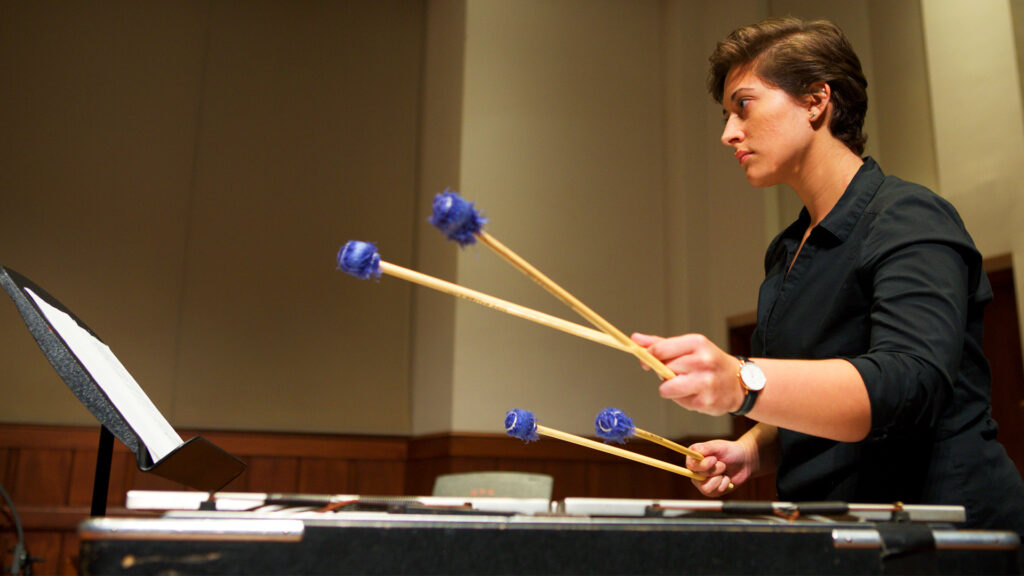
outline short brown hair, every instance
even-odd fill
[[[768,83],[777,87],[796,97],[807,95],[815,82],[826,82],[830,87],[834,110],[829,126],[831,133],[855,153],[861,156],[867,138],[862,129],[867,107],[867,81],[862,71],[860,62],[849,41],[838,26],[826,20],[804,21],[796,17],[769,19],[737,29],[719,43],[709,59],[711,65],[708,78],[708,88],[715,100],[722,104],[726,77],[731,69],[738,66],[752,65],[754,72]]]

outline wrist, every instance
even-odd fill
[[[746,414],[752,410],[759,395],[763,390],[766,384],[766,378],[764,373],[754,361],[741,356],[736,356],[740,363],[737,373],[737,380],[740,388],[744,395],[740,407],[730,414],[738,416]]]

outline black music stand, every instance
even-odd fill
[[[214,492],[224,487],[245,470],[245,463],[200,436],[182,442],[140,389],[126,390],[119,389],[136,384],[125,372],[127,383],[98,368],[104,365],[82,357],[73,350],[109,350],[90,329],[51,295],[13,270],[0,266],[0,284],[13,300],[32,335],[52,366],[72,391],[101,424],[92,506],[92,516],[105,516],[114,437],[118,439],[136,454],[137,468],[201,491]],[[123,368],[110,352],[105,359],[114,374]],[[161,444],[160,455],[155,462],[147,446]],[[137,401],[126,402],[133,392]],[[163,426],[149,427],[151,422],[157,422]],[[169,442],[175,447],[167,451]],[[68,316],[77,326],[68,323]]]

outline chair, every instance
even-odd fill
[[[444,474],[437,477],[432,492],[432,496],[469,496],[478,497],[483,496],[525,498],[542,498],[550,500],[553,492],[553,479],[550,475],[537,473],[494,471],[471,472]]]

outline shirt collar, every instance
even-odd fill
[[[837,203],[816,228],[831,235],[837,240],[842,242],[846,240],[884,179],[885,175],[874,159],[869,156],[864,158],[863,163]],[[806,229],[809,222],[809,216],[805,207],[801,212],[799,218],[786,232],[790,234],[790,229],[798,230],[801,235]]]

